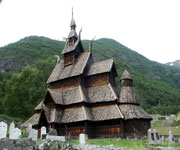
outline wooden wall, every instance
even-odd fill
[[[124,127],[125,136],[138,137],[146,136],[149,128],[150,128],[150,120],[142,119],[134,119],[132,120],[128,120],[124,121],[124,125],[125,129]]]
[[[75,54],[71,52],[72,53],[64,54],[64,65],[65,67],[69,65],[71,65],[75,63]]]
[[[92,87],[104,85],[108,83],[108,74],[106,73],[102,74],[100,74],[89,76],[86,78],[86,87]]]
[[[78,76],[79,77],[75,77],[62,80],[59,81],[50,85],[51,89],[58,91],[66,90],[67,89],[76,87],[80,85],[80,77]]]

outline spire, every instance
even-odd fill
[[[125,63],[125,70],[122,75],[120,80],[122,80],[127,79],[132,80],[132,79],[128,71],[127,70],[127,65]]]
[[[73,16],[73,7],[72,10],[72,14],[71,25],[70,23],[71,30],[75,30],[76,26]]]

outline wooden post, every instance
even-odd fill
[[[87,134],[87,121],[85,121],[85,134]]]
[[[67,135],[67,124],[65,124],[65,135]]]

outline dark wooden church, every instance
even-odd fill
[[[117,77],[117,73],[113,58],[111,59],[99,62],[94,62],[91,51],[92,47],[92,42],[90,42],[88,51],[85,51],[81,42],[81,30],[77,36],[76,29],[76,25],[73,16],[70,24],[71,30],[66,41],[65,47],[62,52],[64,59],[58,60],[58,61],[47,82],[49,88],[48,88],[44,99],[35,109],[35,114],[22,125],[25,127],[32,123],[33,128],[39,129],[43,126],[46,126],[48,131],[54,127],[57,131],[58,135],[67,135],[70,133],[74,138],[78,137],[80,133],[86,133],[90,137],[123,137],[128,136],[135,137],[140,137],[146,135],[150,125],[151,118],[139,105],[136,95],[133,90],[133,81],[126,67],[120,81],[121,89],[119,93],[115,84],[115,77]]]

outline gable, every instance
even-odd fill
[[[88,52],[83,52],[85,53],[81,53],[77,58],[77,59],[73,65],[71,65],[64,67],[64,60],[61,60],[60,63],[57,63],[48,80],[47,83],[51,83],[59,80],[65,79],[71,77],[77,76],[83,74],[84,71],[90,57],[90,53]]]

